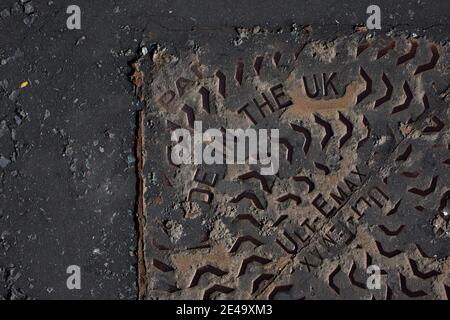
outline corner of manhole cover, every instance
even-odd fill
[[[134,77],[140,95],[146,104],[141,121],[142,155],[141,181],[142,187],[140,274],[141,297],[151,299],[398,299],[412,298],[445,299],[449,296],[450,240],[449,228],[450,171],[448,87],[449,81],[449,46],[418,38],[372,38],[368,40],[350,36],[326,43],[282,38],[274,36],[248,40],[244,46],[217,46],[211,43],[195,51],[187,49],[177,55],[161,47],[137,63]],[[261,161],[251,164],[249,156],[240,164],[176,164],[172,158],[173,147],[188,138],[172,141],[173,131],[185,128],[193,136],[197,123],[202,124],[202,133],[209,129],[227,135],[227,129],[279,129],[279,168],[273,175],[261,174]],[[203,148],[209,146],[221,136],[203,142]]]

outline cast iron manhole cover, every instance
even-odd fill
[[[227,49],[212,44],[175,54],[161,47],[136,65],[135,81],[146,104],[141,123],[143,196],[141,222],[142,239],[140,273],[141,297],[165,299],[319,299],[392,299],[414,298],[441,299],[449,296],[450,240],[449,216],[450,192],[449,110],[447,100],[449,78],[448,47],[422,39],[406,38],[363,38],[353,36],[326,43],[318,41],[305,42],[282,35],[267,35]],[[171,140],[171,132],[182,127],[193,133],[195,121],[201,121],[204,129],[279,129],[280,167],[276,175],[261,175],[259,164],[174,164],[170,156],[174,144]],[[377,265],[381,273],[381,288],[367,289],[367,267]]]

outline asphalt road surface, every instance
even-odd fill
[[[356,26],[365,24],[367,18],[366,9],[372,2],[366,1],[213,1],[95,1],[1,0],[0,8],[0,299],[124,299],[181,297],[202,298],[215,292],[199,290],[184,291],[173,285],[173,275],[161,277],[150,270],[152,251],[151,246],[153,226],[159,223],[149,202],[139,217],[139,201],[151,201],[149,196],[142,200],[139,170],[139,110],[145,110],[145,125],[160,119],[150,113],[154,97],[149,87],[153,80],[152,74],[146,73],[141,80],[148,84],[145,99],[141,100],[131,76],[136,74],[132,66],[137,60],[146,71],[153,67],[150,57],[164,46],[175,57],[183,57],[194,48],[213,67],[219,67],[219,63],[237,55],[236,50],[265,50],[272,41],[285,37],[287,42],[312,32],[312,39],[331,42],[360,40],[368,34],[378,37],[412,38],[437,43],[444,49],[440,62],[448,65],[448,44],[450,3],[446,1],[380,1],[382,30],[366,32]],[[161,141],[144,135],[145,164],[156,169],[162,149],[153,156],[151,146]],[[66,7],[76,3],[81,9],[81,30],[68,30]],[[81,271],[81,289],[69,290],[66,281],[69,276],[66,269],[72,265],[79,266]],[[434,74],[438,88],[448,87],[448,72],[442,69]],[[165,225],[169,235],[176,237],[180,220]],[[192,286],[191,272],[185,271],[186,280],[179,276],[179,285]],[[146,263],[145,273],[138,276],[139,263]],[[199,277],[206,271],[221,275],[221,269],[203,269]],[[201,245],[202,239],[185,238],[180,242],[191,241]],[[159,268],[171,272],[169,264],[157,264]],[[154,73],[160,84],[166,84],[159,73]],[[441,259],[450,252],[436,250]],[[441,121],[448,120],[448,114],[437,115]],[[217,290],[223,294],[230,285],[224,285]],[[443,288],[433,298],[446,296]],[[275,291],[257,292],[258,298]],[[254,40],[253,32],[267,38]],[[158,185],[160,192],[175,192]],[[349,63],[348,70],[357,71],[357,66]],[[428,53],[420,51],[424,61],[429,58]],[[207,286],[202,281],[194,281],[194,285]],[[297,270],[294,258],[293,264],[285,267]],[[336,266],[327,266],[334,275]],[[143,252],[138,250],[139,243],[145,246]],[[285,292],[287,298],[300,298]],[[246,278],[241,286],[251,285]],[[146,175],[154,171],[143,168]],[[295,280],[302,274],[293,272]],[[274,294],[286,290],[281,286]],[[217,233],[221,226],[211,227]],[[402,85],[401,80],[395,80],[398,87]],[[146,220],[148,228],[140,228]],[[433,180],[433,174],[423,180]],[[303,290],[295,288],[296,295]],[[198,237],[203,229],[198,227]],[[445,184],[438,187],[445,191]],[[223,186],[226,193],[230,186]],[[190,233],[196,235],[196,227]]]

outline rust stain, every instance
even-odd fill
[[[163,203],[163,200],[161,195],[156,195],[158,196],[154,197],[152,202],[155,204],[160,205]]]
[[[401,123],[400,126],[399,131],[400,129],[400,131],[403,136],[406,136],[411,133],[411,132],[413,128],[409,123]]]
[[[354,26],[354,30],[357,32],[367,32],[368,30],[367,26],[363,24],[359,24]]]
[[[144,100],[143,90],[142,90],[144,83],[144,74],[142,70],[140,69],[141,65],[139,61],[132,63],[133,73],[131,76],[131,80],[135,86],[135,93],[141,102],[142,101]]]
[[[282,118],[286,119],[286,118],[290,119],[301,118],[308,114],[316,112],[323,112],[330,111],[347,109],[355,105],[356,101],[357,95],[362,89],[360,83],[357,81],[353,81],[345,87],[345,92],[343,96],[335,99],[319,99],[321,100],[312,99],[302,94],[304,90],[300,90],[300,86],[288,88],[287,93],[294,104],[284,113]]]
[[[136,145],[137,167],[136,165],[137,175],[138,192],[137,209],[138,244],[137,252],[138,274],[138,291],[139,299],[144,299],[146,292],[147,284],[145,259],[144,254],[144,242],[143,238],[144,232],[144,192],[143,160],[144,127],[144,111],[139,111],[137,115],[138,128]]]
[[[447,149],[448,147],[448,145],[444,143],[445,144],[434,144],[433,143],[432,148],[437,149]]]
[[[182,253],[178,254],[172,255],[172,260],[178,271],[182,274],[188,272],[192,272],[192,268],[194,268],[205,265],[210,264],[222,269],[228,269],[233,266],[232,259],[229,255],[224,245],[220,244],[211,249],[209,253],[205,253],[205,250],[191,254]]]

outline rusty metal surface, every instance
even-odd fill
[[[449,47],[429,40],[402,36],[366,37],[356,34],[331,41],[312,40],[307,34],[270,34],[257,32],[241,43],[232,45],[210,39],[203,44],[173,51],[162,44],[149,59],[140,61],[139,70],[144,80],[140,90],[146,105],[143,126],[143,175],[144,225],[142,265],[145,269],[143,297],[151,299],[207,299],[211,298],[244,299],[395,299],[413,298],[446,299],[449,293],[450,241],[448,220],[450,147],[448,119]],[[193,120],[202,120],[204,128],[276,128],[280,129],[281,157],[280,171],[274,176],[261,176],[256,165],[173,165],[168,156],[171,131],[177,128],[193,129]],[[373,263],[382,269],[382,289],[368,290],[366,268]],[[284,90],[283,105],[273,93],[274,88]]]
[[[448,223],[439,214],[446,210],[448,151],[448,119],[445,86],[448,82],[448,23],[449,1],[376,1],[382,12],[382,30],[363,31],[370,1],[287,0],[282,2],[264,0],[234,1],[159,1],[61,0],[55,1],[1,0],[0,13],[0,299],[40,299],[233,298],[350,298],[398,298],[410,295],[420,298],[448,298],[447,259]],[[282,166],[278,176],[261,179],[252,173],[259,168],[244,166],[174,167],[167,163],[166,154],[170,130],[177,126],[188,127],[195,118],[213,127],[275,127],[283,131]],[[384,286],[378,292],[360,289],[368,275],[364,271],[370,262],[385,267]],[[314,96],[313,73],[321,87],[324,72],[327,80],[336,71],[325,98],[320,90],[316,97],[305,97],[302,85],[304,75]],[[81,30],[67,30],[67,6],[75,4],[81,8]],[[279,92],[279,83],[295,104],[280,112],[270,88]],[[68,288],[68,269],[72,264],[81,267],[81,289]],[[177,95],[167,111],[155,102],[169,88]],[[198,168],[197,177],[218,175],[214,186],[192,180]],[[262,102],[264,92],[275,112],[265,105],[263,119],[253,101]],[[325,212],[336,206],[334,214],[325,217],[312,203],[320,195],[316,207],[326,201]],[[193,188],[213,192],[210,204],[200,201],[209,195],[192,191],[192,202],[187,198]],[[235,112],[246,104],[257,125],[243,112]],[[439,55],[435,66],[425,71],[433,60],[433,44]],[[331,232],[338,246],[322,241]],[[344,244],[351,231],[356,234],[349,246]],[[181,76],[194,81],[192,87],[189,81],[176,82]],[[366,177],[353,174],[357,167]],[[346,199],[341,206],[334,197]],[[360,219],[352,207],[364,214]],[[354,223],[345,220],[353,213]],[[389,199],[372,188],[378,187]],[[144,47],[150,52],[142,57]],[[159,43],[156,57],[153,51]]]

